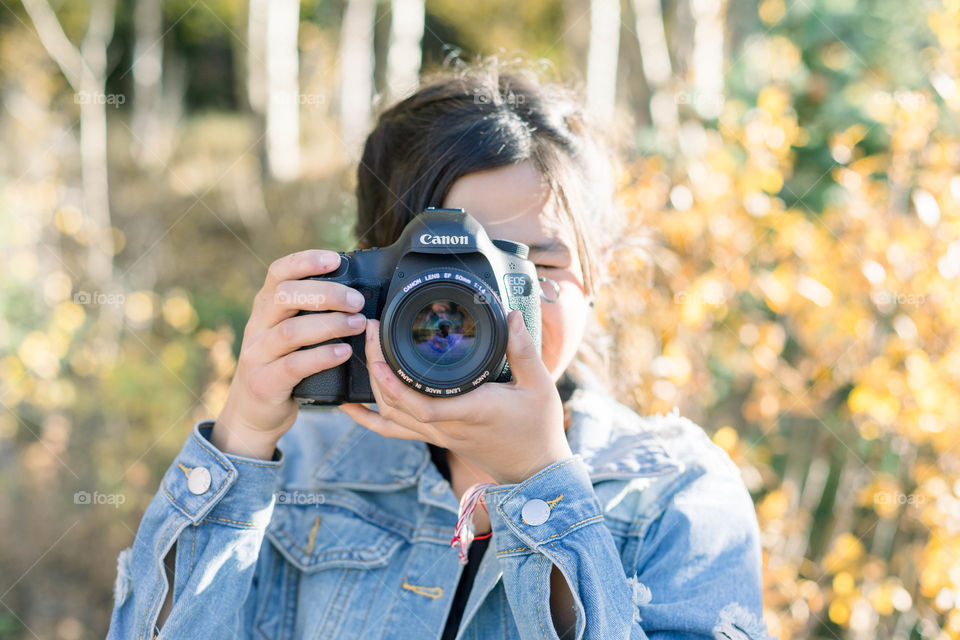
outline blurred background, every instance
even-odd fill
[[[117,553],[132,542],[141,514],[194,421],[215,416],[224,401],[250,303],[272,259],[308,247],[350,249],[355,162],[377,108],[413,89],[421,73],[480,55],[543,60],[546,75],[582,85],[592,111],[613,127],[625,157],[618,196],[640,241],[616,258],[617,298],[599,300],[600,318],[615,337],[624,400],[645,414],[678,409],[700,423],[740,466],[755,501],[763,538],[766,621],[775,636],[787,638],[960,638],[960,218],[960,0],[485,0],[250,0],[1,0],[0,27],[0,638],[99,639],[107,629]]]

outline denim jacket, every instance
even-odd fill
[[[273,462],[219,452],[208,440],[212,422],[198,422],[166,474],[139,527],[133,546],[120,554],[109,639],[256,638],[262,640],[358,638],[369,639],[439,638],[463,569],[450,543],[457,517],[458,499],[432,462],[426,442],[388,439],[359,425],[337,409],[301,409],[294,427],[280,440]],[[549,590],[552,566],[557,564],[574,596],[577,640],[713,638],[733,640],[770,640],[762,620],[759,534],[754,508],[736,467],[697,425],[677,414],[642,417],[613,399],[592,374],[580,368],[577,388],[566,404],[571,415],[567,436],[573,456],[545,467],[521,483],[490,487],[484,494],[494,538],[478,569],[456,639],[558,639],[551,617]],[[169,587],[162,562],[176,541],[172,609],[158,630],[157,619]],[[523,507],[535,499],[547,503],[550,512],[531,518]]]

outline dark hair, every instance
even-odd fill
[[[578,94],[558,84],[542,83],[532,67],[490,60],[445,71],[425,80],[420,89],[383,112],[366,140],[357,175],[358,216],[355,231],[360,248],[393,244],[409,221],[428,206],[440,207],[455,180],[468,174],[531,160],[560,206],[559,210],[574,225],[586,291],[592,294],[598,276],[598,230],[611,228],[599,219],[610,214],[613,192],[610,155],[604,152],[597,130],[590,124]]]

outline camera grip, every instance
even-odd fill
[[[343,364],[329,369],[326,369],[302,379],[294,388],[292,394],[301,404],[312,405],[329,405],[341,403],[345,395],[346,379],[346,372]],[[339,343],[344,341],[339,339],[332,339],[314,346]]]
[[[301,405],[338,405],[346,402],[375,403],[366,366],[365,345],[365,333],[337,338],[303,348],[312,348],[321,345],[343,343],[350,345],[353,352],[349,359],[341,365],[315,373],[303,379],[294,387],[292,395]],[[378,319],[382,294],[379,282],[356,281],[345,283],[361,292],[367,301],[361,313],[368,318]],[[311,311],[302,311],[301,313],[316,313]]]

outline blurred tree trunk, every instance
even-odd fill
[[[613,115],[615,105],[619,48],[620,23],[621,17],[619,0],[590,0],[590,35],[587,66],[587,106],[602,121],[608,121]]]
[[[163,17],[161,0],[139,0],[134,7],[134,24],[135,38],[132,71],[134,82],[131,128],[133,138],[132,155],[140,168],[157,171],[166,165],[172,152],[177,122],[182,112],[183,95],[185,88],[185,71],[179,58],[173,65],[164,66]]]
[[[676,97],[676,91],[671,87],[673,74],[660,0],[632,0],[635,17],[635,29],[641,54],[642,67],[647,84],[650,90],[650,111],[652,123],[661,142],[666,143],[674,140],[679,122]]]
[[[348,157],[358,157],[370,122],[374,67],[374,34],[375,0],[347,0],[341,31],[340,50],[340,118],[342,142]]]
[[[698,114],[704,118],[712,119],[718,116],[722,108],[722,98],[724,86],[723,68],[724,62],[724,0],[691,0],[690,7],[694,22],[692,62],[693,91],[692,104]]]
[[[391,0],[391,25],[387,63],[387,89],[389,97],[394,98],[403,96],[417,88],[422,58],[421,44],[424,32],[425,20],[425,0]]]
[[[247,44],[247,76],[246,83],[248,103],[255,114],[263,116],[266,110],[266,35],[269,0],[250,0],[248,5]]]
[[[265,134],[262,156],[266,171],[272,178],[281,181],[295,180],[300,175],[299,120],[299,51],[298,47],[299,5],[298,0],[250,0],[248,9],[247,42],[247,97],[251,108],[260,120]]]
[[[161,91],[163,52],[162,31],[162,7],[161,0],[140,0],[134,7],[134,22],[135,40],[133,54],[132,73],[134,80],[134,94],[133,98],[131,127],[134,137],[134,157],[139,166],[154,169],[162,162],[159,151],[151,138],[158,115]]]
[[[113,256],[116,251],[110,213],[107,157],[106,86],[107,48],[113,36],[115,16],[115,0],[102,0],[92,3],[86,32],[79,49],[72,44],[64,32],[54,11],[46,0],[24,0],[23,4],[35,27],[42,45],[57,64],[75,94],[75,101],[80,104],[80,140],[83,205],[89,240],[87,266],[88,276],[98,285],[108,289],[112,284],[114,273]],[[111,105],[119,98],[114,96]]]
[[[296,179],[300,175],[299,122],[299,56],[298,41],[299,19],[299,0],[270,0],[268,7],[266,50],[266,80],[267,102],[266,120],[267,156],[270,173],[276,180],[287,181]]]

